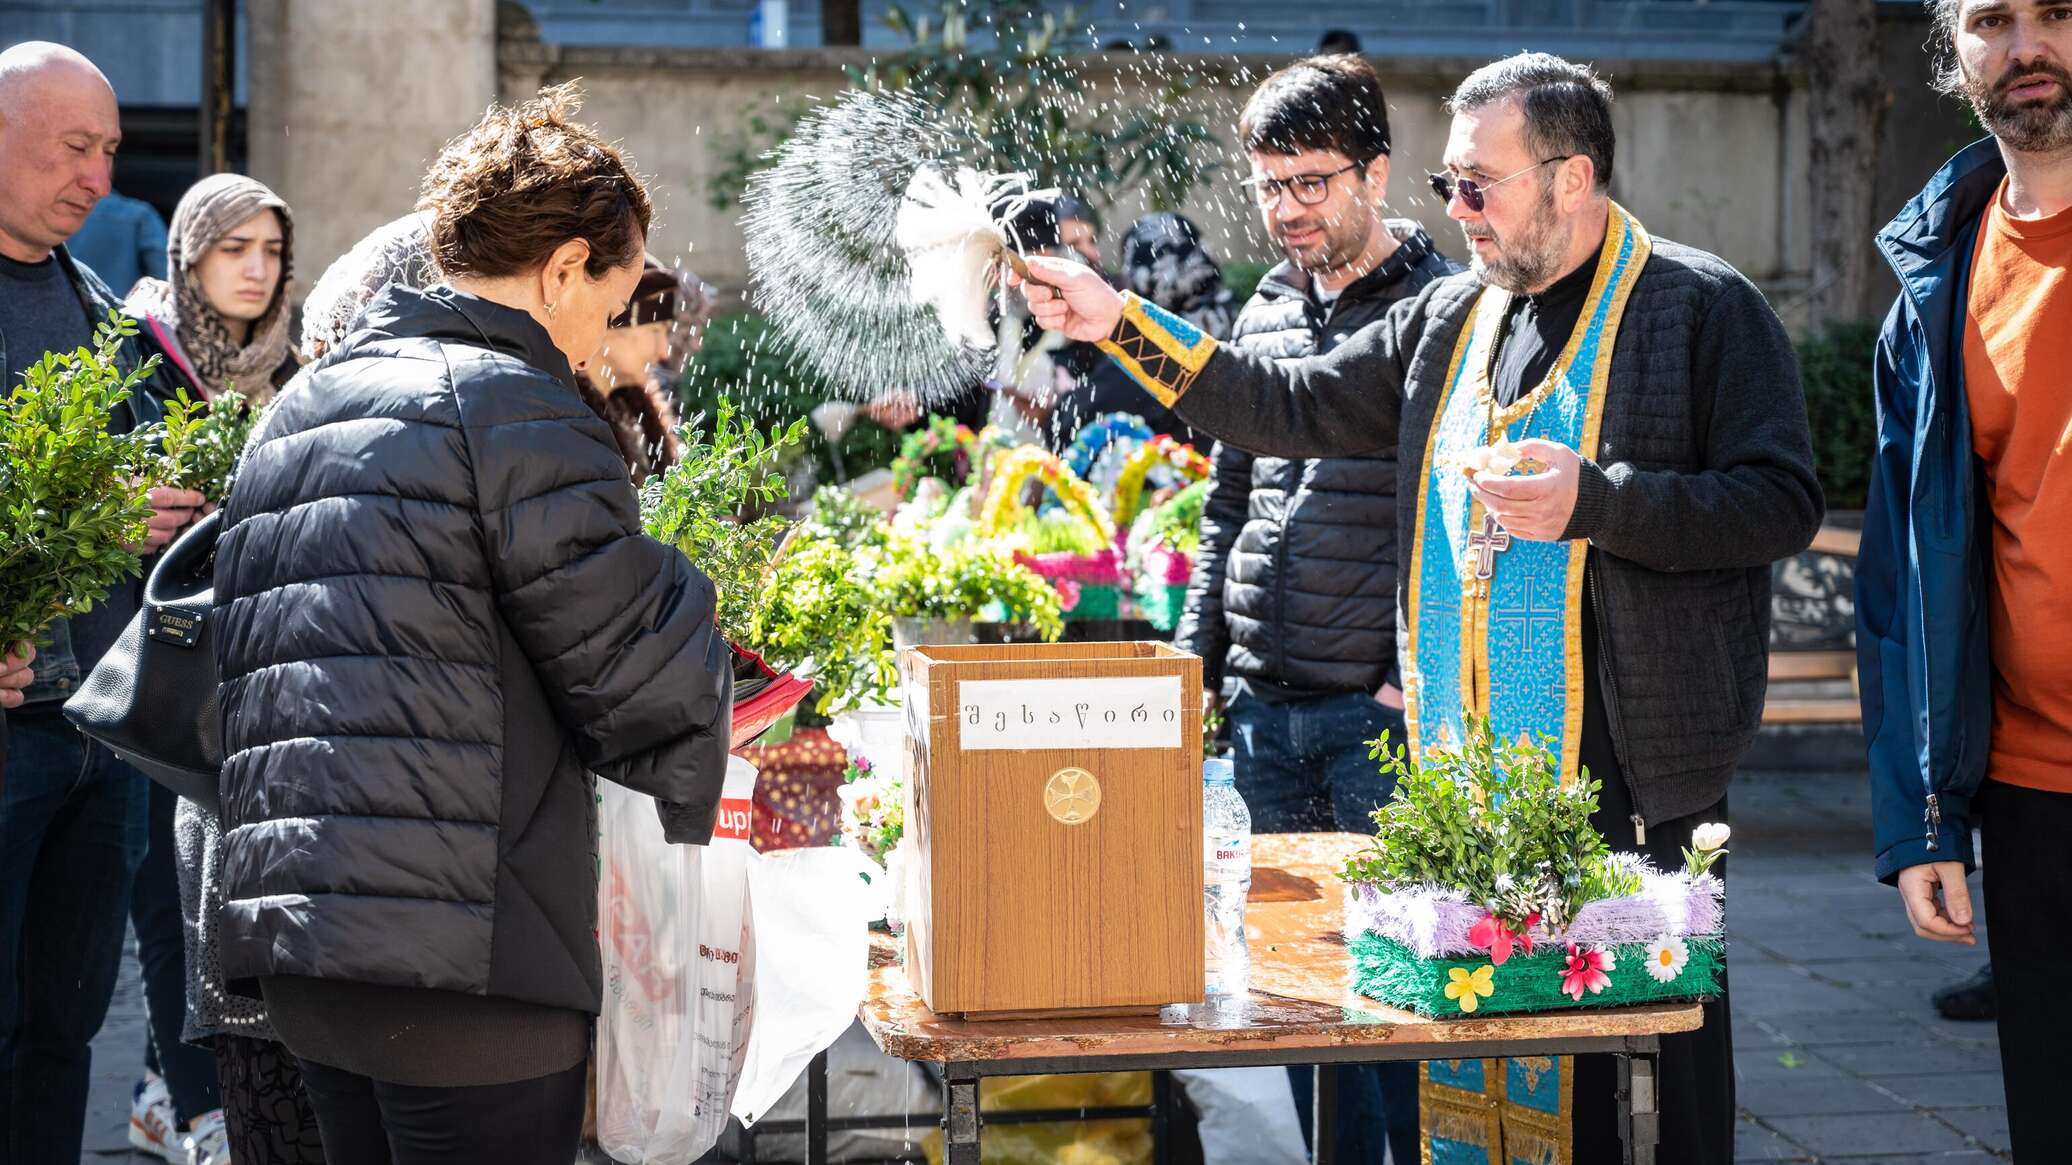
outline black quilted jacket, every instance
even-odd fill
[[[1614,350],[1598,456],[1584,468],[1578,502],[1565,537],[1589,540],[1588,579],[1597,590],[1601,645],[1597,682],[1607,687],[1614,739],[1640,815],[1647,821],[1672,820],[1716,804],[1759,726],[1766,688],[1771,563],[1808,546],[1824,514],[1798,371],[1788,336],[1758,290],[1716,256],[1659,238],[1630,301]],[[1189,423],[1268,456],[1336,456],[1394,444],[1404,467],[1420,466],[1448,366],[1480,286],[1471,274],[1440,280],[1325,356],[1281,366],[1219,346],[1174,408]],[[1398,499],[1398,543],[1413,538],[1415,505]]]
[[[679,554],[640,533],[635,497],[612,434],[579,397],[568,365],[530,316],[448,289],[393,289],[373,305],[367,324],[278,399],[247,452],[227,509],[215,576],[226,763],[222,777],[226,840],[221,954],[227,979],[290,975],[491,995],[596,1012],[600,1001],[593,772],[658,798],[672,841],[709,839],[727,751],[731,677],[710,583]]]
[[[1213,483],[1204,507],[1202,539],[1175,642],[1203,658],[1205,684],[1213,691],[1226,676],[1298,693],[1375,692],[1394,671],[1397,562],[1395,508],[1397,470],[1394,446],[1351,458],[1260,458],[1225,442],[1213,450]],[[1401,243],[1389,262],[1347,287],[1328,308],[1320,308],[1308,295],[1309,276],[1286,261],[1271,270],[1235,321],[1232,345],[1283,362],[1329,351],[1403,300],[1456,270],[1415,222],[1392,219],[1387,225]]]

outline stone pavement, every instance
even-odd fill
[[[1976,950],[1915,938],[1893,891],[1872,880],[1867,777],[1858,774],[1743,774],[1730,794],[1733,838],[1728,900],[1729,960],[1741,1121],[1736,1160],[1934,1165],[2009,1160],[1997,1038],[1992,1024],[1944,1022],[1926,1000],[1931,989],[1972,974],[1985,961],[1983,940]]]
[[[1867,779],[1860,773],[1749,773],[1739,778],[1730,797],[1734,830],[1730,867],[1730,960],[1741,1112],[1736,1158],[1746,1162],[1847,1162],[1853,1165],[1951,1165],[2008,1160],[1997,1043],[1992,1025],[1941,1021],[1926,1000],[1931,989],[1967,976],[1985,961],[1983,952],[1920,941],[1910,933],[1894,892],[1871,881]],[[142,1009],[131,960],[95,1052],[95,1082],[85,1160],[95,1165],[146,1164],[153,1159],[130,1156],[125,1138],[128,1100],[141,1052]]]

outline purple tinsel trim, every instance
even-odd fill
[[[1641,894],[1586,903],[1566,930],[1559,933],[1539,924],[1530,931],[1535,944],[1603,944],[1646,943],[1667,934],[1681,937],[1721,934],[1723,918],[1723,884],[1709,873],[1694,879],[1681,873],[1647,873]],[[1349,936],[1370,932],[1395,940],[1426,958],[1470,955],[1478,950],[1468,940],[1468,932],[1485,916],[1483,908],[1468,903],[1459,891],[1425,888],[1388,892],[1372,883],[1348,883],[1345,892],[1345,933]]]

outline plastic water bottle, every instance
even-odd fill
[[[1235,788],[1233,761],[1226,759],[1210,759],[1204,762],[1203,824],[1205,875],[1206,989],[1208,999],[1242,997],[1248,989],[1249,959],[1244,927],[1245,906],[1251,880],[1250,838],[1251,826],[1250,813]]]

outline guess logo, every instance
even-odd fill
[[[195,646],[205,619],[203,612],[168,606],[150,608],[145,625],[146,633],[153,639],[186,647]]]
[[[752,804],[748,799],[723,799],[720,804],[713,835],[714,840],[729,839],[747,841],[751,835]]]

